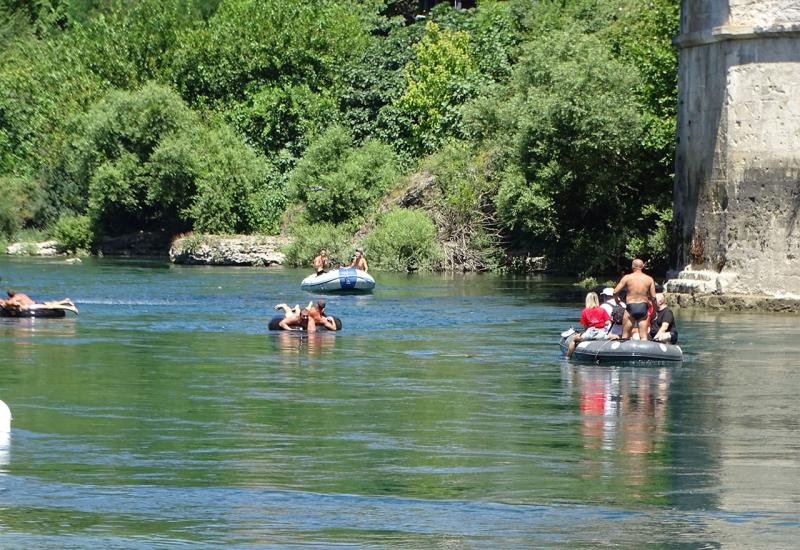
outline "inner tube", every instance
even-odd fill
[[[577,345],[571,357],[571,361],[587,361],[595,363],[606,362],[657,362],[680,363],[683,359],[682,349],[677,345],[652,341],[632,340],[609,340],[589,340],[581,342]],[[575,336],[575,332],[566,336],[562,336],[560,342],[561,352],[566,353],[568,345]]]
[[[0,307],[0,317],[29,318],[61,318],[65,317],[65,310],[58,308],[51,308],[41,305],[38,306],[15,309],[17,308],[7,309],[4,307]]]
[[[269,321],[268,325],[268,329],[272,331],[279,331],[286,330],[281,327],[280,323],[284,318],[284,316],[275,316]],[[341,321],[338,317],[334,316],[328,316],[333,318],[336,327],[336,331],[340,331],[342,329],[342,325]],[[324,326],[320,324],[317,324],[317,330],[329,330]],[[305,330],[299,327],[294,327],[289,329],[291,331],[303,331]]]

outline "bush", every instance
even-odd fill
[[[422,164],[423,170],[434,176],[439,195],[434,202],[432,214],[437,230],[438,240],[444,244],[444,268],[448,270],[483,271],[497,266],[500,252],[492,199],[497,184],[490,159],[474,152],[465,143],[451,143],[440,151],[424,160]]]
[[[426,33],[422,40],[413,46],[416,58],[405,67],[407,86],[404,94],[394,105],[411,120],[410,150],[417,155],[433,151],[449,137],[461,136],[461,122],[460,107],[467,100],[475,96],[478,90],[479,74],[469,51],[469,35],[464,32],[442,30],[436,23],[430,22],[426,25]]]
[[[20,202],[15,195],[3,192],[4,199],[0,203],[0,236],[10,239],[21,227]],[[0,179],[0,189],[4,188]]]
[[[26,178],[10,176],[0,176],[0,214],[0,235],[10,239],[24,226],[33,219],[38,195],[38,187],[37,183]]]
[[[88,191],[88,213],[96,230],[113,235],[139,230],[163,229],[173,233],[193,229],[209,233],[229,233],[254,231],[275,232],[285,203],[283,192],[265,160],[222,123],[204,123],[171,89],[152,83],[135,92],[119,91],[113,92],[93,106],[78,126],[82,139],[65,149],[60,180],[74,182],[71,186]]]
[[[65,214],[60,217],[53,229],[53,236],[66,251],[72,252],[85,251],[90,249],[92,244],[94,235],[90,218],[85,215],[73,215]]]
[[[393,185],[399,176],[399,161],[391,147],[375,140],[369,140],[360,147],[354,148],[351,134],[342,126],[333,126],[312,144],[289,178],[289,185],[295,198],[306,201],[308,217],[312,220],[337,224],[354,220],[363,220],[378,202],[383,193]]]
[[[376,228],[364,238],[363,244],[372,265],[383,269],[397,271],[436,270],[442,254],[436,243],[436,229],[430,217],[422,210],[396,209],[387,213],[379,222]]]
[[[319,223],[312,225],[297,223],[291,227],[289,233],[293,239],[292,243],[284,250],[286,257],[286,262],[288,266],[299,267],[310,266],[313,259],[321,249],[325,248],[332,265],[349,263],[351,250],[351,232],[348,227],[325,223]]]

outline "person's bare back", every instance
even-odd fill
[[[641,271],[634,271],[621,279],[614,291],[615,295],[621,293],[624,288],[627,292],[625,303],[635,303],[648,302],[655,297],[655,284],[653,278],[645,274]]]
[[[648,324],[648,303],[652,303],[655,309],[655,284],[653,278],[641,272],[645,263],[638,258],[632,261],[632,273],[623,276],[614,289],[614,297],[619,303],[619,295],[623,290],[627,293],[625,298],[626,310],[623,325],[623,338],[630,338],[634,326],[636,326],[641,340],[647,340]]]

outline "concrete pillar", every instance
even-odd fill
[[[668,291],[737,294],[800,298],[800,0],[682,0],[681,35],[675,40],[679,51],[679,103],[674,214],[676,248]]]

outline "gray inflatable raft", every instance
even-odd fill
[[[580,342],[576,347],[571,358],[572,361],[607,362],[661,362],[680,363],[683,359],[682,349],[677,345],[652,341],[630,340],[592,340]],[[567,336],[561,336],[560,345],[562,352],[566,353],[568,345],[576,334],[572,333]]]

